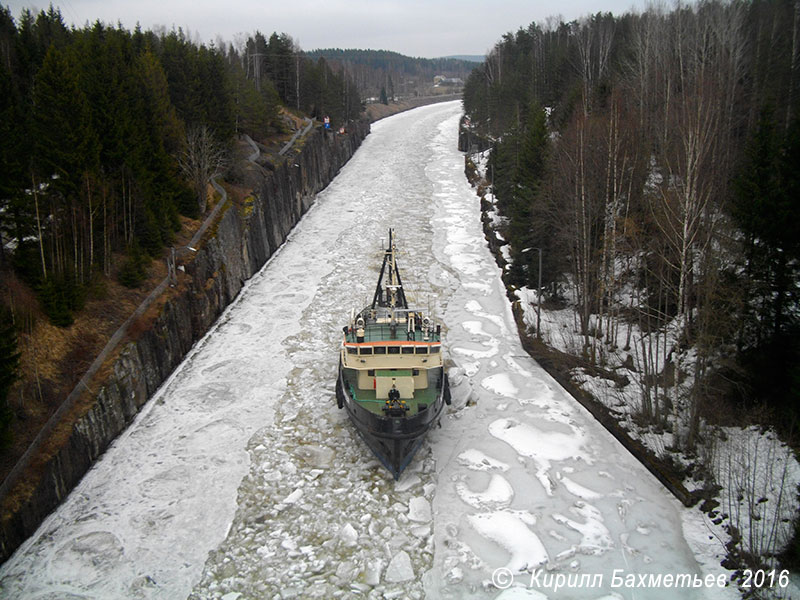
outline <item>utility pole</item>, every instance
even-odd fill
[[[300,56],[299,51],[295,53],[296,61],[296,107],[298,111],[300,108]]]
[[[251,58],[254,63],[254,78],[257,91],[261,91],[260,83],[261,73],[261,59],[266,55],[262,53],[253,52],[248,54],[248,62]]]
[[[542,248],[535,248],[538,252],[538,278],[537,301],[537,338],[541,341],[540,328],[541,300],[542,286]]]

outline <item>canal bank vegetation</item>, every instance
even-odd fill
[[[800,245],[795,231],[800,218],[800,5],[784,2],[704,2],[619,16],[599,14],[566,24],[553,19],[506,34],[467,80],[464,93],[465,129],[492,147],[474,158],[487,191],[485,204],[512,299],[519,302],[530,332],[565,356],[563,369],[659,459],[672,462],[688,488],[706,499],[710,527],[726,530],[732,564],[755,566],[783,564],[797,568],[799,542],[792,538],[800,476],[794,453],[798,443],[800,408],[800,288]]]
[[[67,27],[58,8],[37,12],[23,10],[18,17],[0,5],[0,289],[0,329],[0,479],[5,476],[44,423],[72,389],[110,337],[166,274],[170,247],[185,246],[215,202],[208,183],[213,176],[224,176],[231,186],[241,185],[240,163],[253,151],[243,136],[255,139],[273,170],[283,158],[277,152],[307,120],[329,117],[336,128],[360,116],[363,106],[353,81],[306,56],[288,35],[255,33],[238,44],[199,44],[181,30],[132,31],[98,22],[79,28]]]

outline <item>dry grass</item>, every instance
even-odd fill
[[[8,401],[15,415],[14,434],[11,447],[0,455],[0,480],[4,479],[28,447],[47,420],[69,394],[114,333],[148,295],[167,275],[166,257],[170,250],[165,248],[162,257],[152,260],[148,270],[148,278],[140,288],[130,289],[118,284],[115,271],[111,277],[101,277],[98,285],[91,286],[96,295],[90,297],[81,311],[74,315],[75,321],[71,326],[64,328],[52,325],[39,308],[35,293],[11,272],[0,273],[0,282],[6,291],[0,301],[11,308],[20,325],[18,340],[20,355],[19,379],[10,389]],[[174,246],[180,247],[188,243],[203,221],[181,217],[182,229],[175,235]],[[169,294],[161,294],[164,299],[154,304],[136,325],[147,328],[152,321],[154,312],[160,309]],[[115,265],[121,265],[124,260],[122,253],[114,256]],[[67,430],[71,430],[73,421],[66,419]],[[103,381],[99,372],[94,381]]]
[[[370,122],[373,122],[383,118],[412,108],[412,106],[406,103],[394,103],[387,105],[380,103],[375,103],[367,106],[365,112]]]
[[[69,394],[74,386],[67,384],[70,372],[76,383],[119,326],[138,305],[136,301],[147,290],[130,290],[116,284],[106,300],[91,302],[71,327],[63,329],[44,323],[36,328],[36,333],[46,332],[38,343],[48,336],[58,344],[62,352],[52,351],[48,355],[56,366],[51,369],[57,376],[56,383],[41,387],[46,391],[41,398],[32,398],[18,415],[18,425],[11,451],[3,456],[2,477],[7,474],[63,399]],[[26,475],[20,479],[3,502],[1,515],[8,517],[30,498],[50,459],[57,454],[70,437],[74,424],[90,410],[96,401],[94,393],[112,373],[114,363],[125,344],[124,339],[107,358],[96,374],[90,389],[84,391],[41,447],[29,466]],[[177,288],[168,288],[133,325],[126,340],[137,339],[132,333],[149,330],[167,302],[187,287],[186,276],[181,276]],[[104,308],[114,313],[109,318],[96,320],[99,328],[93,329],[90,324],[92,309]],[[155,275],[151,280],[160,281]]]

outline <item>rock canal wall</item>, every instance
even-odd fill
[[[369,132],[369,121],[351,123],[346,134],[326,134],[318,128],[305,137],[300,150],[293,149],[283,163],[269,171],[250,164],[243,175],[253,194],[241,205],[228,201],[191,259],[185,262],[176,287],[161,304],[156,315],[143,320],[112,362],[103,369],[90,387],[97,390],[76,407],[77,414],[55,429],[53,440],[58,445],[36,461],[5,499],[0,527],[0,562],[5,561],[23,541],[35,531],[44,519],[70,492],[108,446],[131,422],[139,411],[238,294],[246,281],[261,268],[286,239],[290,231],[312,204],[317,193],[327,186],[355,152]]]

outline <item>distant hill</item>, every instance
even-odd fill
[[[451,59],[469,62],[474,63],[483,63],[485,60],[485,55],[454,55],[452,56],[442,57],[445,59]]]
[[[388,98],[402,98],[431,95],[439,93],[451,93],[459,91],[469,75],[476,66],[476,61],[451,57],[430,59],[409,57],[395,52],[382,50],[338,49],[318,49],[304,54],[315,61],[322,57],[335,71],[345,70],[347,74],[356,84],[362,98],[381,98],[383,93]]]

